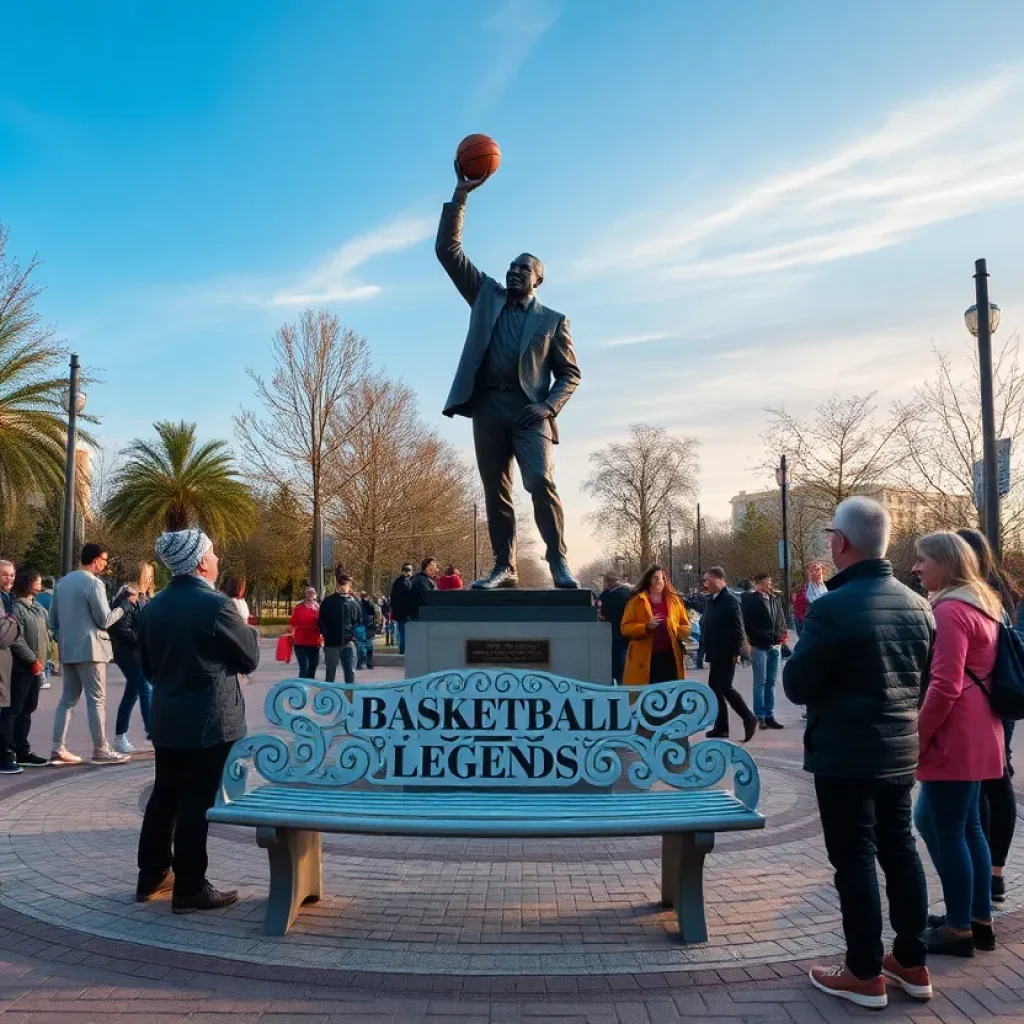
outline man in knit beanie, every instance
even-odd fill
[[[238,900],[236,891],[219,891],[207,881],[207,810],[213,805],[231,745],[246,734],[245,706],[237,676],[251,674],[260,662],[257,634],[241,619],[230,600],[215,589],[219,561],[210,538],[198,528],[164,533],[156,542],[156,553],[174,577],[140,612],[138,630],[140,658],[144,674],[153,684],[151,731],[155,754],[155,784],[144,815],[138,850],[139,874],[136,898],[140,903],[173,889],[172,910],[180,914],[226,906]]]

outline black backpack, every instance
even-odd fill
[[[1024,719],[1024,637],[1014,629],[1001,623],[998,639],[997,656],[987,685],[968,669],[964,670],[987,696],[994,713],[1003,720],[1018,721]]]

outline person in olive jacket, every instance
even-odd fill
[[[152,599],[138,616],[138,645],[143,674],[152,682],[151,732],[155,753],[155,784],[145,812],[138,850],[139,875],[136,899],[143,902],[173,886],[172,911],[182,913],[225,907],[237,900],[237,891],[219,892],[207,881],[207,812],[214,803],[231,745],[246,734],[245,706],[237,676],[251,674],[260,662],[257,633],[244,623],[229,598],[215,589],[219,562],[209,538],[198,529],[164,533],[156,543],[156,554],[174,575],[169,585]]]
[[[808,717],[804,739],[804,769],[813,774],[826,849],[835,873],[847,946],[846,965],[813,968],[810,975],[815,988],[866,1007],[886,1006],[886,977],[921,999],[932,993],[921,934],[927,928],[927,896],[925,879],[911,828],[911,796],[918,760],[918,708],[920,687],[934,637],[934,620],[928,603],[895,579],[886,554],[891,528],[889,514],[878,502],[856,496],[838,505],[830,531],[832,559],[839,572],[827,583],[828,593],[813,603],[783,677],[785,693],[793,703],[807,705]],[[875,866],[876,856],[885,876],[895,940],[892,952],[883,957],[881,904]]]

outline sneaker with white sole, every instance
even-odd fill
[[[91,763],[98,766],[123,764],[130,761],[130,755],[119,753],[109,747],[102,750],[98,750],[94,751]]]
[[[932,998],[933,992],[929,970],[926,966],[907,968],[898,962],[892,952],[887,952],[883,958],[882,973],[884,978],[896,985],[914,999],[925,1000]]]
[[[116,752],[129,755],[136,752],[137,748],[132,745],[125,734],[117,734],[113,744],[113,748]]]
[[[857,979],[844,964],[829,966],[812,967],[808,975],[813,986],[824,993],[846,1000],[867,1008],[884,1009],[887,1005],[887,998],[885,978],[880,974],[874,978],[866,980]]]
[[[56,766],[81,764],[83,760],[82,758],[62,748],[62,749],[52,751],[50,757],[50,764]]]

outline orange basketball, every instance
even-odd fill
[[[501,159],[500,148],[494,140],[485,134],[471,134],[462,140],[457,149],[457,159],[460,170],[465,177],[475,180],[489,177],[498,169]]]

